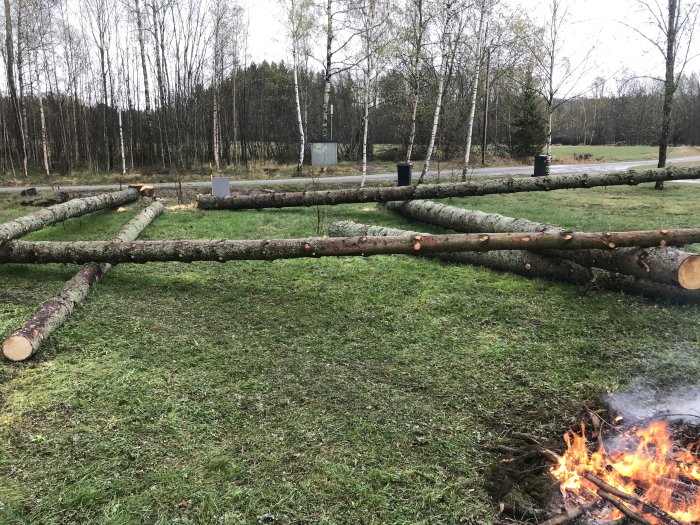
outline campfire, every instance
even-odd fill
[[[563,497],[574,500],[581,508],[585,508],[594,518],[608,520],[626,519],[640,524],[683,524],[700,523],[700,461],[698,457],[700,442],[684,444],[673,438],[670,425],[665,421],[655,421],[643,427],[632,427],[605,441],[599,431],[591,432],[595,440],[592,447],[586,439],[586,428],[582,422],[580,433],[571,431],[565,435],[567,449],[550,470],[550,474],[558,481]]]

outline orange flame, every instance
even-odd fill
[[[700,449],[700,443],[684,449],[674,446],[667,422],[654,422],[645,428],[632,430],[619,438],[610,452],[601,444],[597,451],[588,451],[584,424],[581,425],[581,435],[571,431],[564,436],[568,449],[558,464],[549,471],[559,482],[562,493],[572,495],[583,502],[595,501],[597,487],[582,476],[586,473],[591,473],[616,488],[647,503],[655,505],[671,517],[683,523],[700,522],[700,485],[700,463],[696,454]],[[645,514],[645,518],[655,524],[660,522],[656,517]],[[623,515],[616,510],[608,517],[615,520]]]

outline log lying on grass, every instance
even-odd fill
[[[67,202],[51,206],[0,225],[0,244],[20,237],[32,232],[73,217],[81,216],[102,209],[116,207],[137,200],[140,193],[134,189],[126,189],[126,190],[103,194],[91,197],[73,199]]]
[[[53,242],[11,241],[0,247],[0,263],[69,263],[108,262],[113,264],[179,261],[183,262],[245,260],[268,260],[334,256],[366,256],[388,254],[409,254],[447,252],[528,249],[583,249],[590,248],[613,249],[619,246],[637,246],[682,245],[700,241],[700,228],[696,229],[600,233],[526,233],[464,234],[379,237],[361,237],[255,240],[184,240],[117,242],[103,241]]]
[[[618,273],[629,275],[664,284],[677,285],[690,290],[700,289],[700,256],[672,248],[657,247],[646,249],[631,248],[616,250],[547,251],[546,255],[569,260],[585,267],[595,267]],[[534,222],[526,219],[509,217],[497,214],[465,209],[428,201],[408,201],[404,202],[388,202],[385,207],[406,217],[464,233],[486,232],[543,232],[564,234],[570,231],[552,225]]]
[[[700,303],[700,292],[686,290],[599,269],[585,267],[571,261],[554,257],[550,257],[524,250],[506,250],[481,253],[477,252],[467,252],[426,254],[427,257],[434,258],[449,262],[481,266],[501,271],[505,271],[529,277],[546,278],[579,285],[589,285],[613,291],[622,291],[657,299],[665,299],[679,302]],[[331,224],[328,229],[329,236],[380,236],[425,235],[420,233],[398,229],[372,225],[361,224],[348,221],[339,221]]]
[[[257,193],[233,195],[226,197],[202,196],[198,197],[198,207],[202,209],[250,209],[296,207],[352,203],[402,201],[418,199],[433,199],[537,191],[545,191],[561,189],[586,188],[615,185],[633,185],[650,182],[695,179],[700,178],[700,169],[675,169],[664,171],[630,172],[598,174],[556,175],[544,177],[527,177],[488,179],[456,184],[426,184],[415,186],[358,188],[326,191]]]
[[[69,317],[75,306],[86,298],[91,288],[109,269],[111,265],[107,263],[88,263],[70,280],[66,283],[62,290],[45,302],[32,317],[26,321],[3,342],[3,352],[6,358],[12,361],[19,361],[26,360],[37,351],[45,340]],[[137,238],[140,233],[159,215],[163,212],[164,206],[158,201],[149,206],[126,225],[115,238],[115,241],[129,242]]]

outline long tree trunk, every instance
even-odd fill
[[[293,78],[295,94],[295,100],[297,121],[299,134],[299,154],[296,172],[298,175],[302,175],[303,167],[305,148],[305,139],[304,126],[302,116],[300,100],[300,92],[298,76],[298,59],[297,55],[298,51],[295,43],[293,54],[294,52],[293,67]]]
[[[413,100],[412,104],[410,129],[406,157],[407,162],[411,161],[416,134],[417,113],[420,95],[423,42],[425,30],[425,25],[423,13],[423,0],[417,0],[415,4],[415,14],[416,20],[414,21],[415,39],[415,44],[413,62]]]
[[[74,199],[61,204],[48,207],[5,223],[0,224],[0,245],[6,242],[23,236],[29,233],[73,217],[78,217],[98,210],[120,206],[138,199],[140,193],[135,189],[129,189],[117,192],[102,194],[97,196]]]
[[[525,276],[551,279],[574,284],[632,293],[655,298],[661,298],[696,303],[700,303],[700,293],[614,273],[603,270],[585,267],[570,261],[523,250],[485,252],[466,252],[426,254],[428,258],[435,258],[448,262],[481,266],[501,271],[505,271]],[[361,224],[345,221],[331,223],[328,229],[329,236],[380,236],[425,235],[417,232]]]
[[[482,133],[481,156],[481,163],[483,167],[486,163],[487,143],[488,117],[489,108],[490,77],[490,66],[491,54],[490,50],[487,50],[486,59],[486,68],[484,82],[484,105],[483,112]]]
[[[324,93],[322,111],[322,120],[321,133],[323,142],[327,140],[329,136],[328,129],[328,117],[330,101],[332,73],[333,41],[333,21],[332,6],[333,0],[327,0],[326,5],[326,17],[327,21],[326,34],[326,56],[324,76]]]
[[[550,233],[497,233],[401,236],[395,237],[367,237],[247,240],[187,240],[116,242],[106,241],[44,242],[11,241],[0,246],[0,263],[70,263],[107,262],[112,264],[181,261],[179,262],[246,260],[268,260],[338,256],[366,256],[386,254],[407,254],[472,251],[515,250],[526,249],[538,251],[551,249],[576,250],[595,248],[608,249],[633,246],[645,247],[688,244],[700,242],[700,228],[656,231],[604,232],[588,233],[572,232],[564,234]]]
[[[486,4],[487,0],[481,0],[479,25],[478,30],[476,48],[474,73],[470,105],[470,111],[467,124],[467,135],[465,148],[464,163],[462,173],[462,181],[467,181],[473,136],[473,127],[476,109],[480,72],[482,60],[483,41],[483,31],[484,21],[486,14]]]
[[[633,185],[661,180],[683,180],[700,178],[700,169],[675,169],[663,172],[651,171],[635,173],[627,172],[620,173],[576,175],[553,175],[545,177],[526,177],[476,180],[468,183],[448,184],[424,184],[417,186],[359,188],[324,191],[259,193],[241,194],[224,197],[202,196],[197,199],[199,209],[251,209],[296,207],[353,203],[401,201],[420,199],[432,199],[539,191],[547,191],[559,189],[588,188],[599,186]]]
[[[677,20],[678,0],[668,0],[668,19],[666,27],[666,51],[665,56],[666,66],[663,109],[662,114],[662,122],[659,149],[658,168],[665,168],[666,164],[671,124],[671,116],[673,105],[673,100],[676,89],[675,74],[676,47],[677,31]],[[656,183],[655,189],[660,190],[664,189],[663,180]]]
[[[146,120],[146,136],[144,137],[143,146],[145,152],[146,162],[151,160],[152,121],[148,74],[143,31],[143,25],[142,16],[139,4],[139,0],[135,0],[135,7],[137,26],[137,33],[143,76],[145,109],[144,116]]]
[[[367,62],[367,70],[365,73],[365,85],[363,101],[363,133],[362,156],[362,177],[360,185],[360,188],[364,188],[366,183],[367,171],[367,151],[368,141],[369,119],[370,92],[371,86],[371,58],[368,53]]]
[[[27,164],[27,150],[24,131],[24,125],[14,75],[14,47],[12,25],[12,15],[10,5],[10,0],[4,0],[5,27],[5,53],[7,81],[14,114],[17,134],[17,140],[19,147],[19,157],[23,167],[23,174],[26,179],[28,177]]]
[[[419,184],[422,183],[428,172],[434,147],[438,129],[445,85],[445,81],[446,71],[441,73],[438,86],[438,95],[435,108],[431,133],[430,139],[424,163],[419,181]]]
[[[126,175],[126,162],[124,142],[123,128],[122,117],[122,110],[118,106],[117,110],[118,114],[118,121],[120,144],[120,149],[122,170],[121,171],[122,175]]]
[[[112,266],[107,263],[88,263],[70,280],[64,285],[63,289],[44,303],[33,316],[26,320],[20,327],[7,337],[3,344],[3,352],[6,358],[12,361],[22,361],[27,359],[39,350],[44,341],[54,333],[68,318],[76,306],[88,296],[93,285],[97,283]],[[114,239],[115,242],[129,242],[135,240],[139,235],[165,208],[161,202],[154,202],[127,224],[123,228]]]
[[[700,256],[667,247],[663,248],[606,250],[559,251],[545,253],[553,257],[570,260],[584,267],[595,267],[622,274],[630,275],[665,284],[677,285],[687,289],[700,289]],[[464,209],[428,201],[415,201],[411,202],[387,202],[387,208],[409,218],[464,233],[489,232],[541,232],[567,234],[571,231],[551,225],[489,213]]]
[[[44,108],[43,92],[39,74],[38,56],[35,56],[35,72],[37,79],[37,95],[39,100],[40,118],[42,149],[42,156],[44,171],[47,178],[50,178],[50,160],[48,140],[48,135],[46,125],[46,120]]]

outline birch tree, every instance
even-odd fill
[[[408,7],[408,15],[410,31],[409,41],[410,43],[409,51],[411,70],[412,101],[410,125],[406,156],[406,162],[411,162],[416,135],[416,124],[418,108],[423,77],[423,66],[425,41],[432,15],[429,11],[428,1],[424,0],[409,0]]]
[[[306,141],[301,105],[300,94],[299,69],[301,60],[310,53],[309,46],[309,41],[314,25],[314,5],[313,0],[280,0],[280,4],[284,11],[284,24],[286,29],[292,57],[292,64],[295,104],[299,138],[299,153],[296,171],[299,176],[302,172],[305,153]]]
[[[384,0],[358,0],[355,5],[355,15],[358,21],[357,31],[360,36],[360,59],[362,74],[362,105],[363,109],[362,118],[362,175],[360,187],[365,187],[367,173],[368,145],[370,118],[369,114],[372,91],[377,74],[375,69],[389,39],[388,9],[390,5]]]
[[[482,66],[484,53],[484,39],[485,27],[488,23],[488,16],[490,9],[491,0],[479,0],[478,4],[479,18],[474,47],[473,77],[470,100],[470,110],[467,125],[467,132],[463,167],[462,172],[462,180],[467,181],[473,136],[473,128],[476,109],[480,74]]]
[[[440,62],[438,66],[438,80],[437,97],[428,147],[420,178],[418,184],[422,183],[429,169],[431,159],[435,144],[446,87],[451,77],[455,59],[463,27],[465,7],[461,2],[454,0],[448,0],[439,4],[439,50]]]

